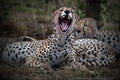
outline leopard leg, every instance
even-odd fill
[[[76,63],[79,70],[84,72],[88,74],[95,74],[94,71],[92,71],[85,66],[79,63]]]
[[[82,63],[77,62],[76,58],[77,59],[76,57],[75,50],[72,50],[69,56],[68,62],[70,66],[70,68],[76,68],[74,69],[79,70],[89,74],[94,74],[94,71],[89,70],[86,66],[81,64]]]
[[[27,67],[38,68],[45,72],[47,71],[52,72],[53,72],[53,71],[49,64],[48,65],[48,61],[45,62],[44,60],[44,62],[39,60],[36,56],[37,55],[31,55],[33,56],[29,56],[27,59],[25,64],[23,65]]]

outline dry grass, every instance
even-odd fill
[[[33,68],[21,67],[17,68],[19,67],[11,67],[6,65],[2,65],[1,63],[0,68],[0,80],[120,80],[120,75],[119,77],[120,73],[119,71],[120,69],[120,64],[114,65],[113,65],[110,67],[95,68],[94,70],[96,74],[94,75],[87,74],[83,72],[79,71],[65,69],[59,68],[61,69],[56,69],[52,72],[45,71],[41,71],[40,69]]]

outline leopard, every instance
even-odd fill
[[[11,37],[0,37],[0,54],[3,52],[7,44],[16,42],[27,41],[32,41],[37,40],[35,38],[27,36],[23,36],[19,37],[13,37],[15,38]]]
[[[51,26],[52,26],[54,30],[52,34],[46,39],[41,42],[40,40],[40,45],[38,39],[37,41],[35,40],[31,42],[26,41],[24,42],[18,42],[10,44],[7,45],[4,50],[2,54],[2,61],[5,63],[12,65],[22,65],[22,64],[26,66],[35,67],[43,68],[44,67],[47,65],[51,67],[55,67],[65,60],[69,57],[69,54],[75,55],[75,54],[72,49],[72,43],[74,40],[72,33],[73,32],[75,27],[78,20],[78,16],[77,15],[72,8],[66,7],[61,7],[54,12],[51,17]]]
[[[77,39],[86,38],[96,39],[108,44],[110,46],[114,49],[115,49],[116,53],[116,55],[120,55],[120,32],[119,31],[109,30],[104,30],[102,29],[104,24],[95,20],[94,18],[84,18],[79,20],[75,29],[76,29],[76,31],[75,35]]]

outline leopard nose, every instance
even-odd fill
[[[77,33],[80,33],[82,31],[78,30],[77,29]]]
[[[67,10],[63,12],[67,13],[65,14],[69,14],[71,12]]]

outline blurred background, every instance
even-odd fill
[[[1,0],[0,5],[0,36],[9,37],[17,37],[25,35],[34,37],[39,39],[43,39],[47,37],[48,35],[52,33],[52,28],[50,25],[50,21],[52,12],[56,9],[62,6],[72,7],[76,12],[79,15],[80,19],[88,17],[90,17],[94,18],[98,21],[103,21],[104,23],[104,27],[105,29],[120,30],[120,1],[118,0]]]

